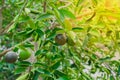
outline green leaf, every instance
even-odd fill
[[[77,56],[73,56],[76,61],[80,63],[81,61]]]
[[[33,14],[39,14],[42,13],[38,10],[34,9],[30,9],[30,12]]]
[[[84,28],[79,27],[75,27],[71,29],[75,32],[80,32],[85,29],[82,29]]]
[[[58,70],[55,70],[54,74],[58,75],[59,77],[59,78],[55,80],[70,80],[68,76],[64,73]]]
[[[52,70],[56,70],[60,65],[60,60],[58,61],[51,66]]]
[[[56,36],[56,32],[53,32],[49,34],[47,38],[47,40],[51,40],[52,39]]]
[[[25,29],[24,31],[18,32],[17,36],[18,35],[25,35],[26,33]]]
[[[15,29],[16,25],[16,23],[13,23],[10,27],[7,32],[9,32],[14,29]]]
[[[74,46],[75,44],[75,43],[72,38],[68,36],[67,39],[67,44],[71,46]]]
[[[67,19],[64,20],[64,26],[65,24],[64,28],[68,31],[72,30],[72,26],[71,22]]]
[[[108,30],[106,34],[106,36],[110,36],[112,32],[112,30]]]
[[[61,34],[65,33],[64,29],[57,29],[56,32],[56,34]]]
[[[103,58],[98,59],[102,62],[104,62],[111,59],[112,58],[107,56],[104,58]]]
[[[18,21],[21,23],[26,22],[30,20],[30,17],[25,15],[23,15],[19,17]]]
[[[119,39],[120,37],[119,31],[115,31],[116,35],[116,39]]]
[[[44,74],[45,73],[43,69],[39,68],[37,68],[39,69],[35,70],[41,74]]]
[[[34,30],[36,31],[39,36],[39,37],[43,37],[44,36],[44,32],[42,30],[38,29]]]
[[[38,80],[40,74],[38,73],[40,72],[35,71],[35,72],[33,76],[33,80]]]
[[[95,29],[92,29],[89,33],[92,35],[97,37],[100,36],[99,33],[99,31]]]
[[[64,15],[64,16],[69,18],[76,19],[75,15],[70,11],[65,9],[61,9],[59,10],[60,14]]]
[[[31,12],[29,8],[25,8],[26,15],[27,14],[29,14]]]
[[[51,74],[48,70],[39,68],[35,70],[41,74],[45,74],[49,76],[51,76]]]
[[[77,4],[76,5],[77,8],[84,0],[78,0]]]
[[[110,80],[115,80],[113,76],[110,76]]]
[[[73,42],[76,43],[76,33],[72,31],[68,31],[67,34],[68,38],[69,36]]]
[[[55,70],[54,73],[55,74],[59,76],[67,76],[64,72],[57,70]]]
[[[120,75],[120,65],[118,66],[118,70],[117,74]]]
[[[54,28],[53,31],[54,32],[64,31],[64,29],[62,28]]]
[[[35,56],[42,55],[40,54],[45,54],[49,51],[47,50],[38,50],[37,52],[36,50]]]
[[[70,80],[67,76],[63,76],[61,77],[55,80]]]
[[[70,55],[70,57],[74,56],[74,54],[71,49],[68,49],[68,51]]]
[[[39,16],[37,20],[40,21],[38,20],[43,20],[52,18],[52,14],[48,13],[44,14],[43,14]]]
[[[35,64],[35,65],[42,66],[45,68],[47,68],[48,67],[46,63],[41,62],[37,61]]]
[[[88,80],[93,80],[93,79],[89,74],[82,72],[81,76],[83,76]]]
[[[93,55],[92,53],[91,58],[93,60],[97,59],[97,57],[94,53]]]
[[[41,50],[38,50],[35,54],[36,57],[38,55],[41,54]]]
[[[91,36],[87,34],[84,39],[82,46],[83,50],[87,45]]]
[[[28,22],[29,26],[33,29],[36,27],[35,24],[34,20],[30,19]]]
[[[26,67],[31,66],[31,63],[27,61],[19,61],[21,62],[17,62],[18,67],[19,66]]]
[[[25,72],[26,68],[22,67],[17,68],[14,72],[15,74],[19,74]]]
[[[27,73],[23,75],[21,75],[15,80],[27,80],[28,73]]]
[[[58,22],[63,26],[64,26],[62,16],[61,18],[60,13],[56,6],[53,4],[50,5],[53,7],[54,16],[55,15]]]
[[[34,47],[34,45],[30,43],[24,43],[23,46],[26,47]]]
[[[33,34],[34,30],[32,29],[27,31],[26,30],[26,35],[30,36],[31,35]]]

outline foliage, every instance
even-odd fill
[[[46,80],[103,80],[119,80],[120,76],[120,63],[119,59],[115,55],[119,56],[120,30],[119,26],[120,24],[120,14],[119,16],[120,11],[119,0],[109,1],[111,0],[0,0],[1,7],[0,12],[0,18],[2,22],[2,26],[0,26],[0,53],[1,51],[0,58],[1,56],[0,65],[0,79],[9,80],[41,80],[39,79]],[[11,64],[12,63],[6,63],[4,59],[4,55],[11,50],[15,52],[19,55],[21,48],[27,51],[31,52],[32,56],[29,59],[25,60],[18,59],[15,63]],[[57,34],[63,34],[67,36],[67,41],[65,45],[60,45],[55,42],[55,38]]]

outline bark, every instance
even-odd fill
[[[0,9],[0,29],[2,26],[2,18],[3,20],[2,13],[2,9]]]
[[[3,16],[2,15],[2,6],[0,9],[0,34],[1,34],[3,30],[2,25]],[[2,5],[3,7],[3,4]]]

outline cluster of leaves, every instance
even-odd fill
[[[95,80],[99,79],[108,80],[119,80],[120,76],[120,61],[113,59],[115,54],[119,53],[119,46],[120,37],[119,33],[120,17],[119,15],[120,11],[120,6],[116,3],[119,3],[119,0],[114,0],[114,2],[106,0],[49,0],[6,0],[4,3],[5,7],[10,7],[8,8],[3,8],[2,12],[3,16],[3,28],[6,32],[0,36],[0,40],[1,52],[7,48],[14,47],[13,51],[19,54],[19,49],[18,45],[23,47],[31,51],[32,57],[28,60],[18,60],[13,64],[5,63],[3,57],[1,57],[0,66],[0,78],[3,79],[11,80],[15,79],[20,80],[36,80],[40,79],[47,80]],[[58,45],[55,41],[55,36],[58,34],[65,34],[67,38],[66,44],[62,45]],[[3,45],[5,48],[2,49]]]

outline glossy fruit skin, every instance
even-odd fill
[[[19,57],[20,60],[24,60],[28,59],[31,55],[31,53],[29,51],[25,50],[20,50]]]
[[[64,45],[66,42],[66,36],[63,34],[57,34],[55,38],[55,42],[60,45]]]
[[[4,57],[5,62],[9,63],[13,63],[16,62],[17,58],[18,60],[18,55],[14,52],[8,52]]]

